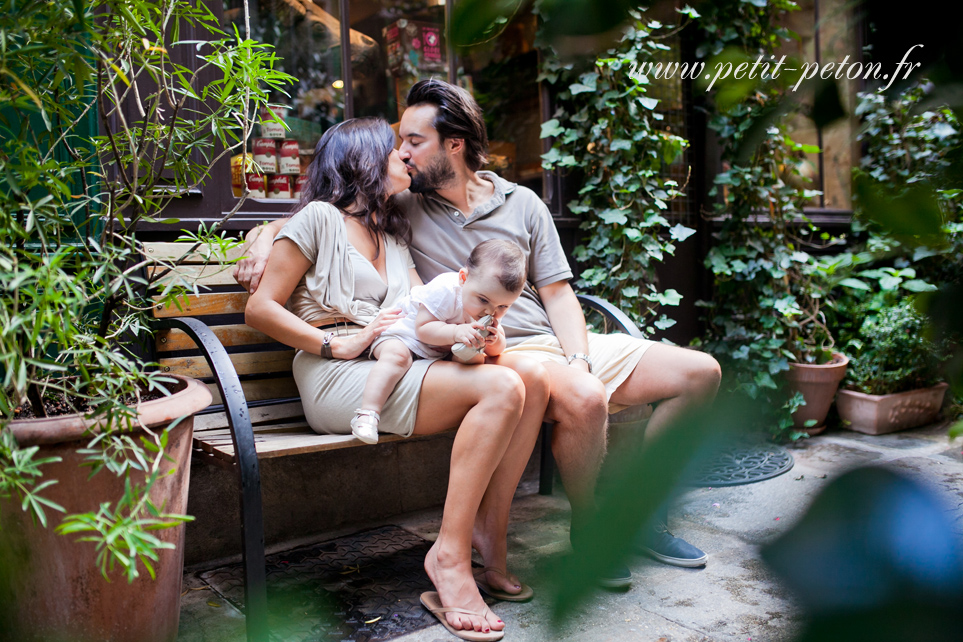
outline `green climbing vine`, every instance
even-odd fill
[[[674,162],[678,162],[689,141],[667,130],[658,100],[650,95],[651,79],[639,72],[646,63],[662,60],[669,47],[663,42],[672,28],[646,19],[642,13],[631,11],[632,21],[615,47],[585,66],[561,61],[545,44],[539,79],[555,87],[557,110],[542,126],[541,137],[554,139],[551,150],[543,156],[543,167],[580,175],[578,196],[567,204],[570,212],[581,219],[582,242],[575,248],[575,258],[584,268],[579,275],[578,286],[610,300],[651,333],[671,327],[676,322],[662,311],[664,306],[677,306],[682,297],[673,289],[660,289],[655,267],[675,252],[676,246],[695,232],[681,224],[672,225],[666,215],[671,200],[680,195],[684,186],[667,177],[666,170]],[[690,9],[685,10],[686,20],[699,15]]]

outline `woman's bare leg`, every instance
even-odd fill
[[[377,345],[373,353],[377,361],[368,376],[363,392],[361,408],[381,412],[385,403],[393,390],[412,364],[412,354],[405,344],[401,340],[394,339],[385,341]]]
[[[523,380],[511,370],[488,365],[466,366],[449,362],[438,362],[429,367],[423,382],[415,428],[415,434],[435,433],[460,424],[452,449],[449,484],[439,536],[426,557],[425,568],[445,607],[456,607],[484,614],[481,618],[458,613],[446,613],[449,624],[458,629],[472,629],[477,631],[502,630],[505,624],[487,608],[475,584],[471,571],[471,546],[475,517],[494,473],[501,463],[523,411],[525,392]]]
[[[505,454],[495,471],[481,503],[475,522],[472,545],[480,554],[486,567],[496,568],[503,573],[487,573],[485,579],[491,586],[509,593],[519,593],[521,586],[517,577],[507,571],[507,536],[510,508],[517,486],[529,460],[541,428],[549,398],[550,384],[548,373],[540,362],[516,355],[504,355],[496,358],[491,358],[486,362],[509,367],[521,377],[525,387],[525,401],[522,414]]]

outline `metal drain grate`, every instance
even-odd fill
[[[772,478],[785,473],[794,466],[793,456],[783,447],[773,444],[749,444],[741,443],[729,446],[716,453],[705,461],[697,471],[691,484],[698,487],[732,486],[752,483]]]
[[[272,639],[287,642],[364,642],[389,639],[427,627],[438,622],[419,604],[420,593],[434,589],[423,569],[424,559],[432,543],[396,526],[386,526],[322,543],[272,555],[267,558],[269,621]],[[243,570],[239,563],[202,573],[201,578],[226,600],[243,610]]]

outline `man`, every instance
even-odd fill
[[[506,238],[520,245],[528,257],[529,284],[502,321],[511,351],[541,360],[552,381],[551,400],[545,417],[555,422],[551,447],[573,510],[572,541],[576,549],[591,544],[580,539],[581,525],[592,512],[596,476],[605,454],[606,427],[609,409],[659,402],[648,423],[646,438],[664,429],[681,411],[712,401],[722,376],[717,362],[708,354],[621,335],[588,334],[582,310],[568,281],[573,278],[547,207],[535,193],[481,169],[486,160],[487,136],[480,108],[467,91],[434,79],[413,85],[400,124],[400,153],[412,179],[410,191],[396,196],[412,225],[413,239],[410,249],[419,273],[426,282],[442,272],[457,271],[475,245],[490,238]],[[705,565],[707,554],[668,532],[664,515],[640,537],[639,550],[669,564],[692,567]],[[261,233],[251,251],[253,258],[235,270],[241,284],[255,286],[275,232],[284,222],[274,222]],[[620,567],[602,578],[605,586],[626,586],[632,581],[628,570]]]

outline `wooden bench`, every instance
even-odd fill
[[[161,284],[171,278],[195,285],[202,292],[180,301],[181,307],[165,306],[156,300],[154,306],[156,359],[163,371],[197,378],[209,384],[215,401],[194,419],[194,456],[237,470],[241,491],[242,550],[245,575],[245,606],[248,640],[267,640],[267,610],[263,519],[258,460],[366,445],[350,435],[320,435],[309,429],[291,372],[294,351],[244,324],[243,313],[249,295],[234,282],[231,266],[210,260],[210,251],[205,246],[187,257],[177,269],[165,274],[166,268],[151,266],[148,274],[162,273]],[[603,300],[579,294],[582,304],[604,315],[604,332],[611,328],[639,337],[643,336],[628,317]],[[551,454],[551,424],[545,423],[542,432],[540,494],[551,494],[554,464]],[[144,248],[149,258],[171,261],[182,257],[194,246],[182,243],[147,243]],[[379,444],[404,439],[394,435],[382,435]],[[242,256],[243,247],[229,253],[228,260]]]

